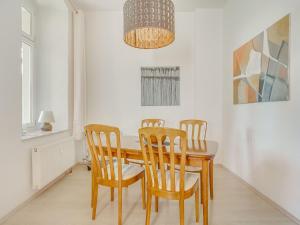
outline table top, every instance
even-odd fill
[[[204,157],[213,157],[216,155],[218,148],[218,143],[215,141],[205,140],[188,140],[188,146],[187,153],[186,151],[187,156]],[[139,142],[139,138],[135,136],[121,136],[121,146],[122,150],[135,151],[141,151],[140,143]],[[180,155],[180,152],[179,143],[175,143],[175,153],[177,150]]]

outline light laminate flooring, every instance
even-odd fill
[[[17,211],[17,213],[10,217],[3,225],[117,225],[117,192],[115,189],[115,202],[110,202],[110,193],[109,188],[99,187],[100,193],[98,201],[97,216],[95,221],[91,221],[90,194],[90,173],[84,166],[80,165],[74,168],[72,174],[68,175],[23,208]],[[209,212],[209,225],[297,225],[285,216],[266,201],[261,198],[233,175],[222,167],[215,167],[215,200],[210,201]],[[145,212],[142,208],[140,182],[124,190],[123,199],[123,225],[144,225],[145,221]],[[179,207],[177,201],[160,200],[159,209],[159,213],[154,213],[154,199],[153,199],[151,219],[151,225],[174,225],[179,224]],[[194,196],[185,202],[185,225],[195,225],[194,202]],[[200,224],[202,224],[202,208],[200,216]]]

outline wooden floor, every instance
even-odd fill
[[[111,204],[109,189],[105,188],[100,189],[99,203],[96,221],[91,221],[90,196],[90,175],[84,166],[77,166],[72,173],[56,184],[40,196],[7,220],[3,225],[97,225],[117,225],[117,202]],[[249,189],[235,177],[231,173],[220,167],[215,168],[215,200],[210,202],[210,225],[296,225],[294,223]],[[145,212],[142,208],[141,203],[141,199],[140,184],[139,183],[124,191],[123,220],[123,225],[143,225],[145,220]],[[160,207],[158,215],[152,210],[151,220],[153,225],[172,225],[179,224],[178,203],[173,201],[160,200]],[[195,224],[194,207],[194,198],[186,201],[185,219],[186,225]],[[200,219],[202,225],[202,215]],[[117,195],[114,200],[117,201]]]

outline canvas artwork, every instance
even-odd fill
[[[242,46],[234,52],[233,67],[233,82],[234,94],[233,98],[234,104],[243,104],[261,102],[284,101],[289,100],[289,50],[290,18],[289,14]]]
[[[180,67],[141,67],[141,106],[176,106],[180,105]]]

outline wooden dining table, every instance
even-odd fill
[[[203,224],[208,225],[208,205],[209,193],[208,188],[209,182],[208,184],[209,173],[211,173],[211,177],[210,182],[213,182],[213,161],[218,149],[218,144],[216,141],[202,140],[188,140],[188,146],[186,154],[186,165],[189,166],[202,167],[202,188],[203,212]],[[142,152],[138,136],[121,136],[121,150],[122,158],[126,159],[130,159],[143,160]],[[174,163],[180,163],[181,152],[180,151],[180,145],[178,142],[175,146],[176,158]],[[116,155],[116,148],[112,145],[111,147],[114,155]]]

